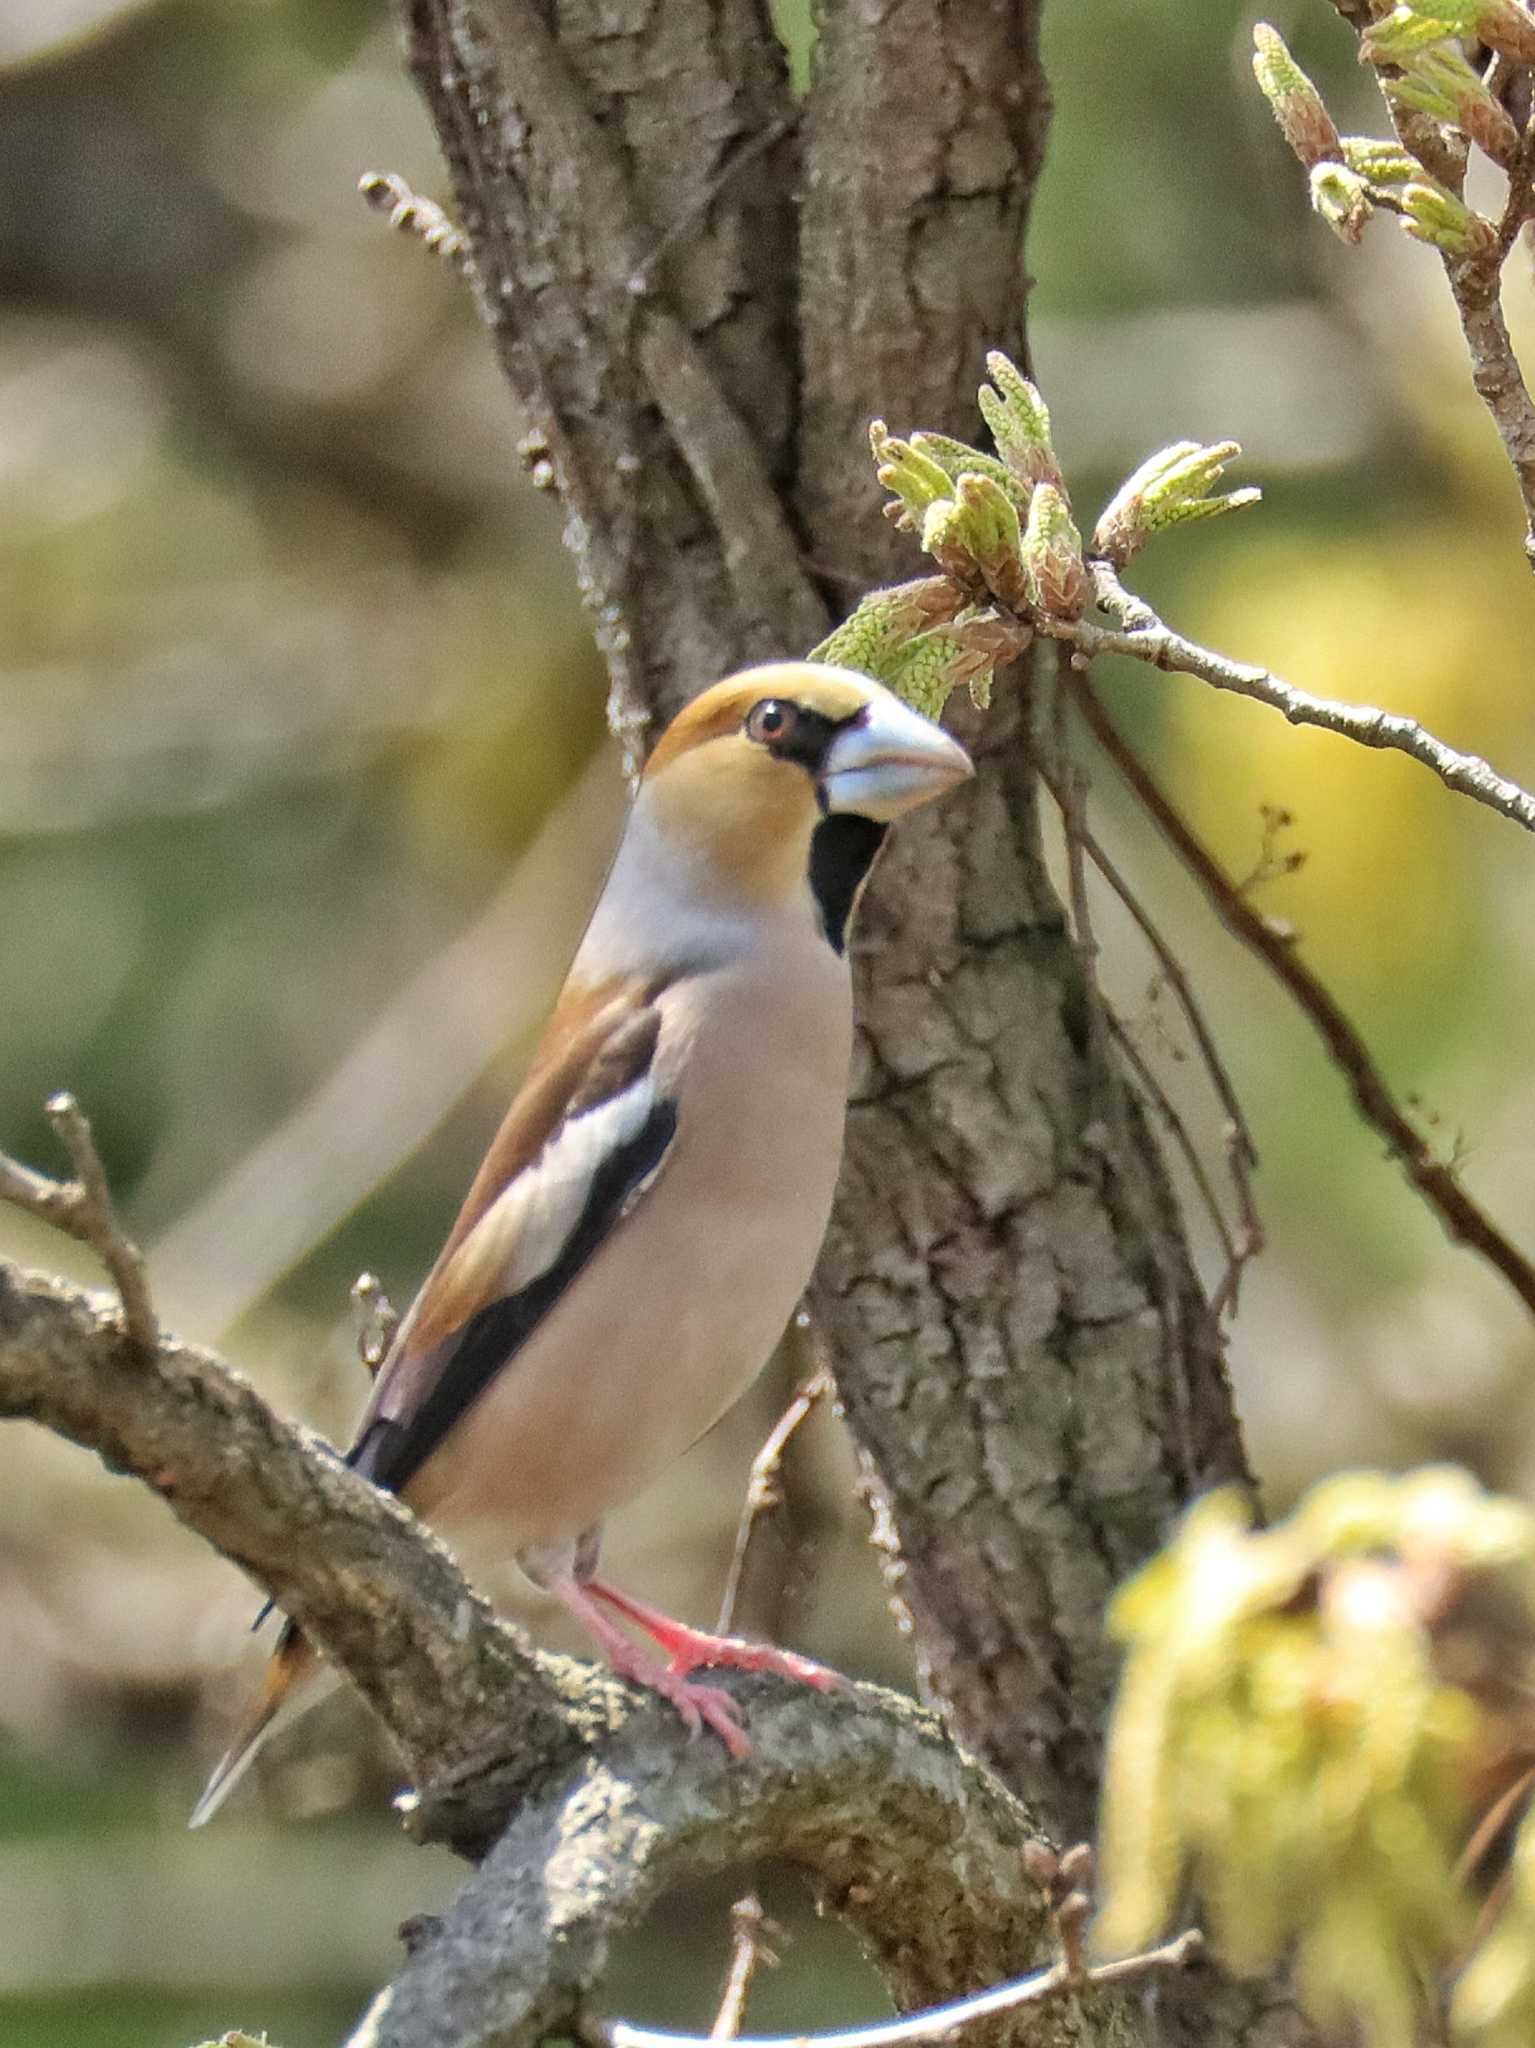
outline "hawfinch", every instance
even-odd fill
[[[780,1650],[691,1631],[615,1588],[597,1572],[601,1523],[709,1430],[761,1370],[807,1283],[828,1220],[842,1146],[852,1044],[847,922],[890,822],[973,772],[962,747],[880,685],[837,667],[785,662],[752,669],[709,688],[678,715],[649,756],[610,874],[532,1063],[439,1255],[380,1367],[348,1461],[474,1556],[511,1557],[585,1625],[620,1675],[661,1692],[693,1731],[705,1723],[737,1754],[749,1747],[737,1708],[723,1689],[692,1681],[693,1669],[714,1663],[832,1683],[822,1668]],[[261,1692],[193,1814],[192,1826],[209,1819],[287,1698],[318,1670],[319,1655],[291,1620],[283,1627]],[[620,1620],[650,1639],[666,1659],[634,1642]]]

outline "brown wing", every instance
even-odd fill
[[[661,1025],[658,984],[627,981],[566,992],[434,1267],[403,1323],[378,1379],[348,1460],[391,1489],[402,1488],[495,1374],[503,1369],[615,1224],[658,1173],[676,1126],[676,1104],[657,1084],[653,1066]]]

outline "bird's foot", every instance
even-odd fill
[[[780,1675],[824,1691],[834,1690],[839,1682],[836,1674],[808,1657],[767,1644],[697,1630],[670,1617],[601,1580],[591,1580],[587,1590],[635,1624],[668,1655],[670,1672],[681,1679],[700,1667],[711,1666]]]
[[[609,1647],[609,1661],[616,1674],[656,1692],[671,1704],[693,1737],[705,1726],[719,1736],[732,1756],[740,1759],[750,1754],[751,1746],[738,1705],[722,1687],[690,1681],[685,1670],[662,1664],[625,1640],[625,1648]]]
[[[670,1702],[692,1735],[708,1726],[737,1759],[749,1755],[751,1747],[739,1706],[722,1687],[692,1681],[691,1672],[709,1665],[780,1675],[825,1691],[839,1684],[837,1675],[806,1657],[776,1647],[694,1630],[599,1579],[578,1580],[572,1572],[549,1576],[547,1586],[597,1640],[616,1675],[652,1690]],[[638,1645],[601,1610],[605,1604],[648,1635],[669,1660],[665,1664]]]

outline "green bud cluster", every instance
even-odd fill
[[[1091,599],[1091,585],[1084,559],[1082,541],[1062,491],[1052,484],[1041,483],[1034,493],[1022,542],[1022,568],[1030,605],[1049,616],[1075,621],[1083,615]]]
[[[1518,63],[1535,63],[1535,14],[1520,0],[1402,0],[1379,20],[1372,23],[1362,39],[1361,51],[1367,62],[1407,64],[1423,51],[1450,39],[1475,40]]]
[[[1033,636],[1030,630],[984,607],[966,606],[963,592],[951,577],[937,575],[869,592],[852,615],[811,651],[809,658],[856,669],[882,682],[927,716],[938,717],[953,687],[966,685],[978,706],[987,704],[992,669],[1022,653]]]
[[[893,494],[886,511],[902,529],[918,532],[925,550],[968,598],[982,607],[990,600],[1013,614],[1033,606],[1064,618],[1078,618],[1087,601],[1088,584],[1051,437],[1049,411],[1036,387],[998,350],[986,357],[990,382],[982,386],[977,399],[999,452],[990,456],[949,436],[920,432],[902,440],[877,420],[870,429],[879,482]],[[1042,490],[1052,495],[1039,507]]]
[[[1260,22],[1254,30],[1256,76],[1292,147],[1308,166],[1310,200],[1315,211],[1346,242],[1357,245],[1377,203],[1399,214],[1406,232],[1455,256],[1479,256],[1496,249],[1496,231],[1398,143],[1338,136],[1315,89],[1271,26]],[[1394,107],[1452,128],[1506,169],[1515,163],[1521,141],[1517,125],[1466,57],[1462,42],[1474,38],[1522,63],[1535,63],[1535,16],[1522,0],[1400,0],[1364,31],[1360,54],[1383,69],[1382,89]]]
[[[952,620],[963,606],[963,597],[949,578],[937,575],[868,592],[853,613],[810,653],[809,659],[856,669],[888,684],[899,663],[903,646],[915,636]]]
[[[1410,183],[1423,181],[1427,175],[1418,160],[1397,142],[1365,137],[1344,137],[1342,145],[1345,164],[1372,188],[1389,194]]]
[[[1005,355],[994,351],[987,356],[989,379],[977,396],[998,452],[988,454],[950,436],[924,431],[896,437],[880,419],[870,423],[870,443],[879,481],[891,495],[884,511],[900,529],[916,534],[942,574],[875,592],[813,654],[869,672],[923,710],[934,714],[957,683],[966,683],[977,703],[985,703],[993,670],[1022,652],[1040,621],[1076,622],[1093,602],[1093,578],[1052,443],[1049,411],[1038,390]],[[1153,533],[1255,502],[1261,494],[1253,489],[1217,494],[1225,464],[1240,451],[1233,442],[1205,446],[1188,440],[1163,450],[1140,467],[1107,506],[1094,535],[1093,552],[1118,567],[1128,562]]]
[[[1141,1946],[1167,1924],[1191,1875],[1216,1945],[1237,1972],[1259,1972],[1292,1955],[1302,1999],[1326,2029],[1361,2026],[1373,2048],[1405,2048],[1422,2038],[1440,1984],[1476,1944],[1453,1999],[1452,2033],[1467,2048],[1519,2048],[1535,2035],[1535,1821],[1523,1824],[1508,1899],[1485,1934],[1460,1860],[1482,1816],[1535,1762],[1526,1698],[1535,1672],[1535,1516],[1450,1468],[1433,1468],[1399,1479],[1368,1473],[1345,1474],[1313,1490],[1285,1524],[1255,1532],[1247,1499],[1234,1488],[1207,1497],[1187,1515],[1172,1543],[1121,1590],[1111,1610],[1111,1629],[1129,1649],[1109,1735],[1103,1834],[1105,1901],[1094,1939],[1109,1954]]]
[[[891,435],[883,419],[870,422],[869,437],[878,480],[899,502],[886,510],[904,530],[918,530],[928,506],[949,496],[951,479],[947,470],[907,440]]]
[[[951,437],[934,433],[916,432],[911,435],[910,444],[913,449],[937,463],[954,481],[967,472],[985,476],[1000,486],[1009,496],[1020,514],[1026,512],[1029,498],[1029,488],[1003,462]]]

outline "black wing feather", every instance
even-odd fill
[[[579,1220],[554,1264],[523,1288],[484,1307],[455,1335],[427,1396],[408,1419],[375,1417],[348,1455],[348,1462],[382,1486],[397,1492],[404,1488],[494,1377],[527,1340],[661,1164],[677,1128],[676,1102],[664,1099],[655,1104],[638,1133],[611,1153],[594,1175]]]

